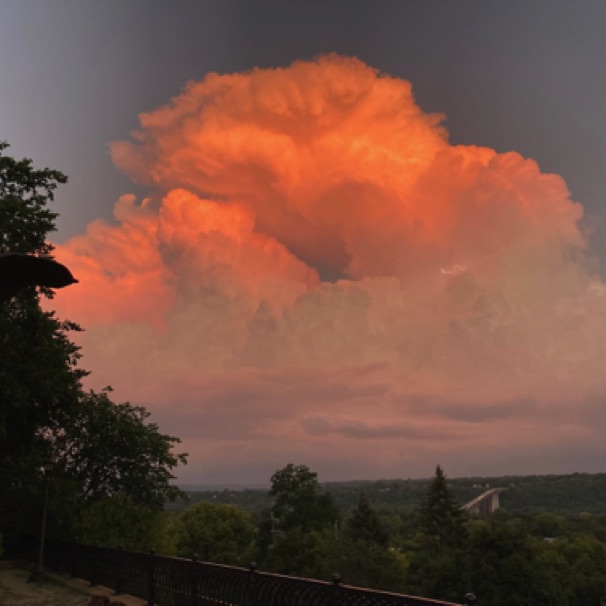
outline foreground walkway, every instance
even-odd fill
[[[24,562],[0,561],[0,606],[88,606],[93,596],[107,597],[113,602],[125,606],[145,606],[145,601],[135,597],[122,595],[118,596],[113,595],[111,590],[100,586],[92,587],[85,581],[53,573],[47,573],[48,580],[42,583],[27,583],[32,566]]]

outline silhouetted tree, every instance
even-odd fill
[[[17,290],[0,291],[0,489],[0,531],[4,536],[37,530],[42,486],[38,472],[41,462],[58,457],[52,483],[62,490],[51,490],[49,528],[64,535],[75,526],[82,502],[105,498],[122,492],[141,503],[160,508],[165,498],[173,497],[179,492],[169,485],[172,467],[185,461],[184,455],[172,453],[172,447],[180,440],[159,433],[157,426],[147,422],[147,414],[141,407],[112,403],[107,393],[85,393],[80,382],[87,373],[79,368],[80,350],[70,339],[70,332],[80,330],[75,323],[58,320],[53,312],[42,311],[39,302],[41,296],[52,298],[53,292],[48,286],[60,286],[70,279],[65,268],[50,261],[53,247],[46,237],[55,229],[56,214],[48,209],[56,188],[68,180],[61,172],[48,169],[35,170],[30,159],[17,160],[5,154],[7,144],[0,142],[0,255],[4,255],[0,273],[10,282],[15,262],[27,264],[34,273],[32,280],[19,283]]]
[[[81,394],[78,407],[68,415],[59,414],[54,422],[45,429],[45,440],[60,462],[60,469],[78,483],[77,498],[80,505],[116,495],[126,495],[134,504],[151,506],[161,509],[164,503],[182,495],[181,491],[169,482],[174,478],[171,472],[177,465],[186,463],[186,454],[173,453],[173,447],[180,442],[178,438],[161,433],[157,424],[148,422],[149,414],[144,407],[134,406],[129,403],[113,403],[109,397],[109,389],[100,393],[90,392]]]
[[[464,515],[459,504],[455,500],[447,483],[445,474],[438,464],[433,480],[429,487],[424,501],[419,510],[419,530],[424,534],[437,540],[438,546],[451,546],[460,544],[464,534]]]

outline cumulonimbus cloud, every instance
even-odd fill
[[[250,406],[259,412],[259,432],[246,414],[247,434],[233,433],[251,457],[268,458],[268,441],[301,457],[314,456],[336,443],[356,461],[358,437],[380,440],[385,445],[408,439],[405,418],[416,419],[415,396],[479,407],[501,406],[504,401],[533,401],[532,415],[499,416],[501,449],[517,439],[525,422],[536,429],[541,405],[552,411],[540,443],[561,440],[561,419],[604,388],[606,290],[586,258],[586,240],[578,225],[583,207],[571,200],[563,178],[541,172],[536,162],[514,153],[449,143],[442,116],[424,113],[416,104],[409,82],[382,74],[357,59],[330,55],[278,69],[258,69],[231,75],[210,74],[200,82],[192,82],[166,106],[140,116],[140,130],[109,148],[116,166],[151,192],[142,202],[127,194],[116,203],[114,225],[94,221],[85,233],[57,247],[57,258],[71,267],[81,284],[54,299],[59,312],[87,327],[82,340],[86,360],[99,384],[113,383],[123,395],[160,412],[175,402],[200,424],[217,416],[207,389],[230,394],[234,384],[256,385]],[[451,435],[453,451],[460,448],[461,426],[455,415],[433,415],[445,443]],[[484,414],[486,422],[463,428],[481,444],[494,415]],[[385,454],[368,473],[391,473],[397,457]],[[196,441],[189,426],[188,448],[202,457],[209,447]],[[426,413],[416,444],[429,432]],[[314,397],[308,389],[313,383],[320,385]],[[222,423],[240,423],[237,414]],[[586,441],[591,426],[580,432]],[[282,388],[285,398],[275,405]]]

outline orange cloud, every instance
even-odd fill
[[[562,177],[541,173],[537,163],[514,152],[499,154],[487,148],[450,145],[440,116],[426,114],[416,105],[409,82],[383,75],[356,59],[330,55],[280,69],[258,69],[234,75],[209,74],[202,82],[192,82],[166,106],[140,116],[140,128],[130,140],[111,144],[113,161],[136,182],[150,186],[150,198],[140,203],[128,195],[117,201],[115,226],[95,221],[84,234],[57,248],[57,258],[72,268],[81,285],[58,294],[54,302],[60,313],[86,326],[82,341],[87,363],[99,384],[113,383],[124,397],[144,403],[161,416],[168,407],[187,433],[187,447],[223,471],[253,459],[273,471],[281,451],[336,472],[351,464],[373,475],[398,475],[395,468],[412,456],[402,444],[413,441],[419,465],[451,448],[458,453],[462,472],[468,458],[463,449],[485,444],[487,433],[500,426],[496,450],[504,454],[514,441],[532,450],[532,438],[545,449],[560,442],[571,410],[582,410],[604,390],[605,348],[599,336],[606,327],[606,286],[591,272],[578,222],[583,208],[572,201]],[[358,440],[377,442],[377,456],[373,466],[362,461]],[[580,424],[567,438],[591,443],[595,426]],[[236,441],[247,455],[223,461],[211,453],[227,452]],[[200,437],[210,425],[222,439],[209,450]],[[461,402],[480,412],[458,414]],[[336,467],[334,446],[343,449]],[[537,411],[550,409],[551,421]]]

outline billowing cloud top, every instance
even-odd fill
[[[201,82],[192,82],[166,106],[140,116],[140,128],[130,140],[111,144],[113,162],[136,182],[149,186],[150,197],[140,202],[126,194],[115,204],[116,225],[94,222],[84,234],[57,248],[57,257],[73,269],[82,284],[56,297],[58,311],[88,328],[82,340],[87,362],[100,384],[113,383],[124,397],[145,404],[186,440],[195,470],[209,477],[239,477],[234,469],[272,471],[288,460],[314,465],[329,475],[347,477],[429,474],[436,460],[448,456],[453,473],[474,473],[474,449],[491,447],[486,470],[521,471],[497,466],[496,458],[508,456],[514,468],[517,453],[540,461],[563,444],[593,444],[591,457],[602,451],[595,424],[604,387],[605,288],[586,259],[584,237],[577,225],[583,209],[571,200],[562,177],[541,173],[536,163],[513,152],[500,154],[490,149],[450,144],[440,116],[423,113],[415,102],[410,83],[378,73],[357,59],[329,55],[281,69],[258,69],[235,75],[210,74]],[[370,460],[360,443],[373,449]]]

